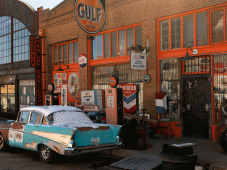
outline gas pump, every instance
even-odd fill
[[[122,125],[123,123],[123,95],[122,88],[108,88],[110,89],[105,89],[105,93],[106,109],[106,123],[109,124],[115,124]]]

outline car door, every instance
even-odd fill
[[[23,140],[24,132],[24,128],[28,121],[30,116],[30,112],[26,111],[22,111],[24,112],[20,112],[18,118],[16,122],[11,123],[9,130],[9,145],[12,146],[19,147],[23,147]]]
[[[24,142],[23,140],[24,148],[31,150],[36,150],[37,148],[37,146],[40,140],[38,136],[33,133],[39,131],[39,129],[41,122],[42,118],[42,114],[38,112],[34,111],[32,112],[31,113],[30,119],[29,121],[25,126],[24,133],[25,131],[24,138]]]

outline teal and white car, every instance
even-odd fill
[[[35,106],[21,109],[19,113],[16,121],[0,122],[0,149],[4,149],[6,145],[12,146],[39,152],[41,160],[45,163],[49,163],[52,159],[53,152],[63,155],[70,156],[91,152],[95,152],[118,149],[123,145],[119,138],[120,134],[121,126],[117,125],[101,124],[93,123],[83,111],[75,107],[67,106]]]

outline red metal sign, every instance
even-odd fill
[[[30,36],[30,65],[33,67],[35,67],[36,53],[36,38],[34,36]]]
[[[105,13],[104,8],[100,0],[75,0],[74,11],[76,18],[77,21],[80,27],[85,31],[89,33],[96,33],[100,31],[103,27],[105,22]]]
[[[137,94],[136,96],[137,89],[137,85],[135,84],[119,84],[119,87],[122,88],[124,101],[124,113],[128,114],[132,114],[132,113],[136,112],[136,107],[137,99],[136,101]]]
[[[36,39],[36,61],[35,68],[36,74],[35,72],[36,86],[36,104],[37,106],[41,106],[43,105],[42,98],[42,83],[41,79],[42,75],[42,58],[41,53],[42,55],[41,48],[41,39]]]

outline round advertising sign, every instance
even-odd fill
[[[112,87],[116,87],[118,84],[118,78],[114,76],[112,76],[109,81],[110,86]]]
[[[80,54],[78,58],[79,66],[81,67],[85,67],[87,63],[87,58],[85,54]]]
[[[75,0],[74,9],[75,16],[77,21],[79,25],[85,32],[90,33],[96,33],[100,31],[103,27],[105,22],[105,12],[102,3],[99,1],[101,0]]]

